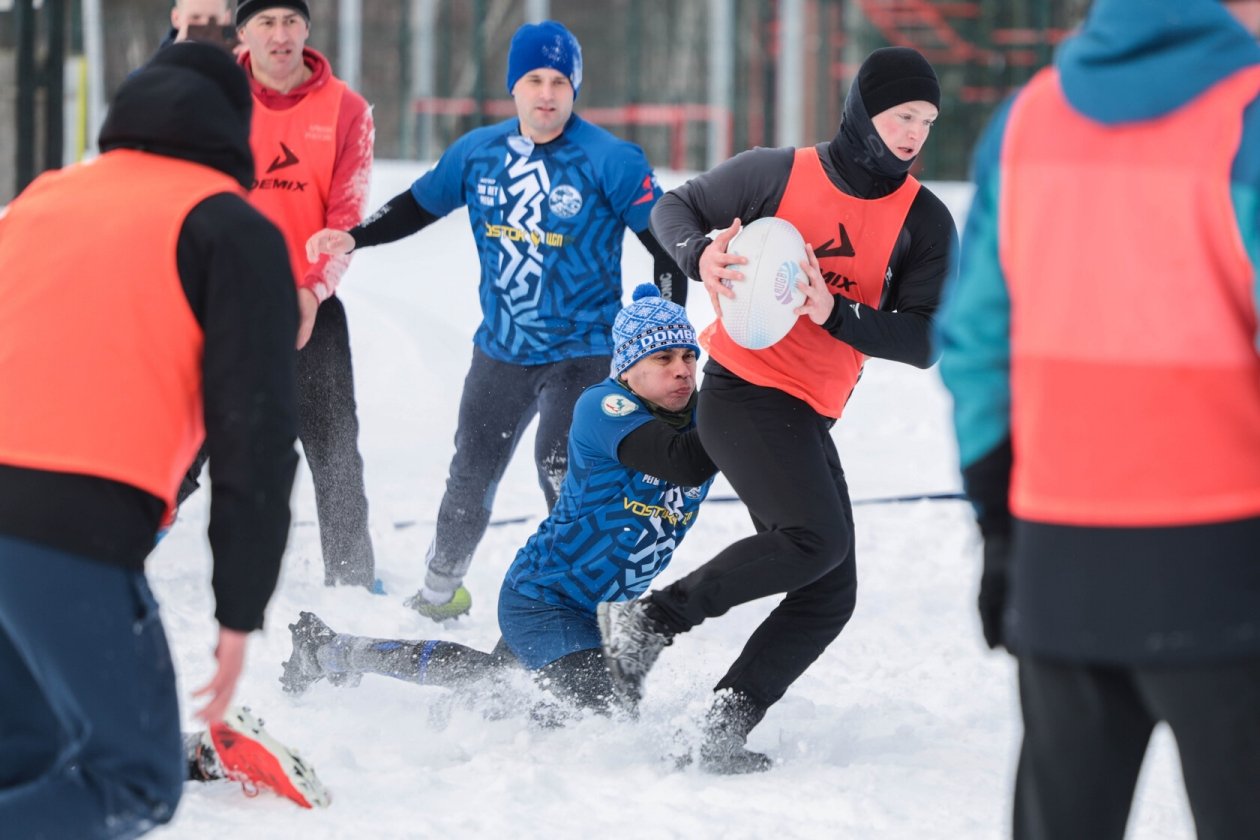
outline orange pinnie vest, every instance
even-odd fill
[[[133,150],[114,150],[89,163],[43,175],[15,200],[0,222],[0,463],[32,469],[89,475],[132,485],[172,504],[178,485],[204,438],[201,371],[203,335],[186,298],[176,266],[177,238],[191,208],[217,193],[244,193],[228,175],[201,165]]]
[[[327,82],[308,94],[296,106],[283,110],[270,110],[255,96],[250,142],[255,161],[255,180],[249,201],[278,227],[284,236],[296,282],[301,287],[312,265],[305,256],[305,244],[309,237],[325,227],[337,148],[337,125],[346,84],[332,76]]]
[[[1065,525],[1131,527],[1198,524],[1260,515],[1260,359],[1257,355],[1253,268],[1239,231],[1230,190],[1230,169],[1241,139],[1243,110],[1260,93],[1260,67],[1237,72],[1170,114],[1145,122],[1109,126],[1089,120],[1069,107],[1053,68],[1038,74],[1013,105],[1002,146],[998,250],[1010,293],[1013,471],[1010,507],[1020,518]]]
[[[791,222],[814,251],[830,290],[874,309],[879,307],[892,251],[920,184],[912,177],[890,195],[869,201],[847,195],[833,185],[823,169],[815,147],[798,149],[784,194],[775,216]],[[704,331],[700,341],[716,361],[748,382],[784,391],[807,402],[821,415],[838,419],[860,375],[866,357],[857,350],[837,339],[806,317],[800,317],[784,339],[769,348],[754,351],[735,344],[718,319]]]

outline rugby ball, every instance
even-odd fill
[[[745,225],[729,244],[728,253],[747,257],[747,264],[730,266],[745,276],[743,280],[724,280],[723,284],[735,293],[734,298],[718,295],[723,326],[734,342],[746,348],[755,350],[770,347],[787,335],[800,317],[793,311],[804,302],[804,294],[796,284],[807,280],[800,264],[806,258],[805,241],[792,223],[776,217],[764,217]]]

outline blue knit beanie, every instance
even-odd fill
[[[510,95],[518,80],[529,72],[541,68],[554,69],[569,78],[576,98],[582,82],[582,60],[581,49],[576,37],[560,23],[553,21],[544,21],[539,23],[522,25],[513,36],[508,59],[507,78],[507,90]]]
[[[650,283],[643,283],[634,290],[632,303],[628,305],[616,316],[613,327],[614,354],[612,364],[613,377],[619,377],[630,367],[644,357],[661,350],[679,347],[689,348],[700,354],[695,331],[682,307],[661,297],[658,288]]]

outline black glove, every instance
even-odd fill
[[[1004,644],[1002,633],[1002,618],[1006,603],[1010,549],[1010,540],[1008,534],[999,533],[990,535],[984,539],[983,554],[983,569],[978,598],[978,605],[985,641],[991,649]]]

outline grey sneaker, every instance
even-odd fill
[[[664,647],[672,644],[673,634],[646,614],[644,602],[637,600],[616,602],[602,602],[597,605],[597,618],[604,657],[618,699],[629,711],[634,711],[642,698],[644,680]]]
[[[302,611],[297,623],[288,625],[292,636],[292,654],[283,664],[283,672],[279,679],[285,691],[292,694],[301,694],[312,684],[325,677],[338,684],[343,683],[346,675],[326,673],[316,657],[318,649],[333,640],[337,635],[316,614]]]

